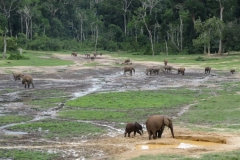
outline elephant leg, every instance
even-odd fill
[[[127,133],[127,132],[125,132],[124,135],[125,138]]]
[[[28,89],[30,87],[30,83],[28,83]]]
[[[128,137],[130,137],[130,133],[128,133]]]
[[[159,131],[158,139],[159,137],[160,139],[164,130],[165,126],[163,126]]]
[[[153,139],[156,139],[157,136],[156,135],[157,131],[156,131],[154,132],[153,133]]]
[[[134,136],[136,136],[136,131],[134,131]]]
[[[130,74],[132,77],[132,71],[131,69]]]
[[[140,131],[139,130],[135,131],[140,134],[141,135],[142,135]]]
[[[152,134],[150,130],[149,132],[148,130],[149,140],[151,140],[151,138]]]
[[[34,89],[34,84],[32,82],[32,86]]]

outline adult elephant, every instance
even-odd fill
[[[171,129],[172,137],[174,138],[173,126],[172,121],[170,118],[165,115],[155,115],[151,116],[147,119],[146,124],[147,131],[149,136],[149,140],[150,140],[152,135],[153,135],[153,139],[156,139],[157,138],[157,134],[158,134],[158,138],[161,138],[161,136],[164,130],[165,126],[169,127]]]

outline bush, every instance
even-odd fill
[[[199,56],[194,60],[199,61],[205,61],[207,60],[203,57]]]
[[[30,58],[29,57],[25,57],[25,56],[18,53],[13,53],[15,54],[10,54],[10,57],[9,55],[8,60],[29,60]]]

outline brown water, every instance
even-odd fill
[[[164,143],[154,143],[140,144],[136,145],[135,148],[137,150],[143,150],[148,149],[153,150],[151,149],[168,148],[180,148],[184,149],[191,148],[199,148],[213,146],[223,145],[223,144],[211,142],[199,141],[186,140],[180,139],[176,139],[174,143],[170,144]]]

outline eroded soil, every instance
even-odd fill
[[[185,76],[178,75],[175,69],[172,73],[164,73],[162,72],[158,75],[146,76],[145,72],[146,66],[158,66],[163,67],[163,64],[151,62],[142,62],[133,61],[133,65],[137,72],[131,76],[129,74],[123,75],[122,66],[116,64],[116,62],[121,62],[122,60],[105,55],[97,57],[94,62],[99,64],[95,67],[88,67],[84,65],[93,62],[83,56],[73,57],[66,55],[55,54],[56,57],[74,61],[74,65],[67,66],[47,67],[23,67],[1,68],[0,73],[0,79],[1,83],[0,88],[0,92],[7,88],[15,91],[8,93],[2,93],[0,96],[0,116],[15,112],[20,114],[22,113],[33,116],[32,122],[47,118],[56,118],[58,110],[65,106],[63,102],[45,111],[39,110],[31,106],[27,106],[24,102],[36,99],[43,99],[45,95],[36,95],[31,93],[36,90],[58,89],[67,93],[66,98],[71,99],[95,92],[100,92],[134,90],[150,90],[171,87],[176,87],[186,86],[193,89],[200,86],[209,87],[216,89],[220,82],[229,81],[239,81],[239,75],[237,74],[230,76],[228,72],[219,74],[217,70],[206,76],[202,70],[196,66],[187,68]],[[80,137],[73,140],[55,140],[51,141],[44,139],[39,139],[33,134],[21,132],[11,132],[6,129],[10,125],[0,126],[0,135],[16,135],[11,139],[4,139],[0,138],[0,149],[22,149],[43,150],[54,153],[61,153],[64,159],[89,159],[129,159],[146,154],[182,154],[197,157],[203,153],[216,152],[240,149],[240,135],[237,133],[219,132],[195,132],[183,127],[175,125],[174,130],[176,138],[171,138],[170,131],[166,129],[161,139],[148,141],[148,136],[145,130],[143,136],[139,136],[127,138],[123,138],[124,129],[116,127],[115,123],[91,122],[97,125],[107,127],[110,133],[98,137],[87,139],[84,137]],[[13,71],[20,71],[31,74],[34,78],[35,89],[24,89],[20,82],[14,81],[11,74],[6,74]],[[177,118],[187,111],[190,105],[182,107],[180,111],[171,115],[173,118]],[[181,66],[177,64],[170,64],[177,68]]]

